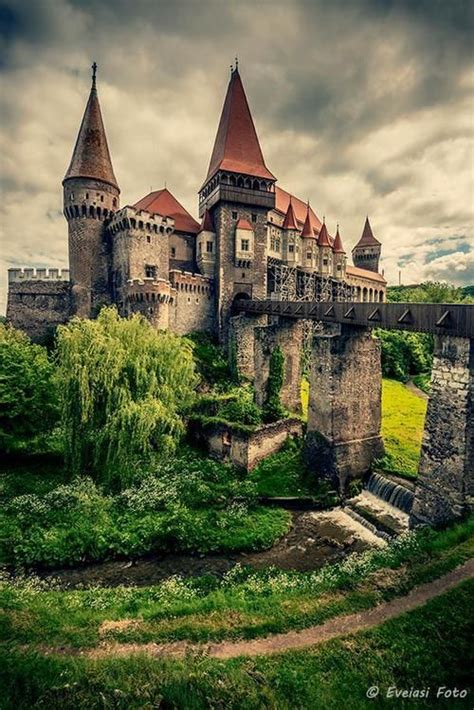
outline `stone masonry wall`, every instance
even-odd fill
[[[241,377],[254,381],[255,373],[255,331],[257,326],[266,326],[268,319],[266,315],[258,316],[246,316],[244,313],[230,318],[228,346],[230,360],[232,355],[231,349],[235,348],[235,352],[238,372]]]
[[[169,326],[172,331],[180,335],[195,332],[213,332],[215,327],[215,302],[214,285],[212,280],[199,274],[193,274],[186,272],[170,271],[170,280],[176,294],[170,307],[170,319]]]
[[[41,343],[46,341],[52,336],[57,325],[65,323],[69,319],[71,306],[70,297],[70,281],[29,280],[9,283],[6,318],[13,326],[26,332],[33,341]]]
[[[302,321],[288,318],[280,318],[278,323],[264,327],[255,328],[254,352],[255,364],[255,377],[254,382],[256,398],[256,403],[262,407],[266,399],[270,357],[274,349],[279,346],[283,353],[285,361],[284,366],[285,370],[284,381],[281,391],[281,400],[284,407],[289,410],[296,413],[301,412],[301,389],[302,369],[301,365],[304,325]]]
[[[321,334],[315,335],[313,342],[310,382],[310,395],[308,419],[308,430],[305,446],[305,457],[312,469],[344,491],[350,478],[361,476],[369,469],[373,460],[383,454],[383,443],[380,435],[381,419],[381,371],[380,342],[372,337],[370,329],[353,326],[330,326]]]
[[[410,522],[411,527],[421,524],[442,525],[466,514],[474,502],[474,340],[450,336],[436,336],[435,343],[432,382],[426,417],[417,484]]]

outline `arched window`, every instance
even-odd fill
[[[81,210],[82,216],[85,217],[87,216],[87,207],[84,205],[82,205]]]
[[[260,188],[259,182],[258,180],[254,180],[253,185],[253,189],[255,190],[259,190]]]
[[[232,174],[229,179],[229,183],[231,186],[235,186],[236,182],[235,178]]]
[[[368,291],[366,287],[364,287],[362,293],[362,297],[363,302],[367,302]]]
[[[237,186],[241,188],[245,187],[244,186],[244,181],[242,177],[240,175],[237,180]]]
[[[94,218],[95,216],[95,210],[93,206],[91,204],[89,211],[90,216]]]

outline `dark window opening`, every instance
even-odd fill
[[[252,214],[251,217],[252,222],[255,223],[257,222],[257,214]]]
[[[211,241],[207,241],[206,244],[206,252],[208,253],[212,253],[213,251],[213,242]]]
[[[238,216],[238,213],[236,211],[232,211],[232,219],[236,220]]]
[[[176,249],[175,247],[171,247],[171,256],[174,257],[176,256]]]
[[[145,274],[146,278],[156,278],[156,266],[152,265],[146,265],[145,268]]]

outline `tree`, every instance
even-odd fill
[[[62,414],[65,431],[65,446],[66,464],[72,473],[90,472],[98,482],[112,489],[122,488],[138,475],[142,466],[153,452],[169,453],[173,451],[184,430],[182,415],[192,402],[197,381],[191,344],[187,340],[166,332],[154,330],[147,320],[138,315],[125,319],[120,318],[114,308],[103,308],[96,321],[73,319],[69,324],[58,329],[59,376],[62,394]]]
[[[36,448],[52,430],[58,421],[59,410],[57,392],[54,376],[54,365],[49,359],[45,348],[32,344],[28,337],[20,331],[0,323],[0,450],[11,452]]]

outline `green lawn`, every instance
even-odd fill
[[[418,463],[427,404],[425,400],[409,389],[403,383],[390,379],[382,379],[382,435],[385,443],[386,455],[381,466],[386,470],[413,477],[417,474]],[[309,384],[305,379],[302,384],[302,407],[304,416],[307,418],[309,393]]]
[[[0,706],[5,710],[27,708],[121,708],[125,709],[162,707],[186,710],[216,708],[242,710],[308,708],[334,708],[413,707],[412,701],[387,700],[389,689],[431,688],[432,695],[427,703],[428,707],[472,708],[472,677],[469,670],[474,664],[472,637],[472,609],[474,601],[474,583],[472,579],[420,608],[366,632],[335,640],[308,650],[257,658],[240,658],[228,661],[218,661],[200,657],[189,657],[184,660],[155,659],[142,655],[91,660],[75,656],[54,656],[3,647],[0,651]],[[469,691],[466,700],[436,699],[437,689],[441,686]],[[380,696],[376,701],[367,699],[367,690],[374,686],[380,687]]]

